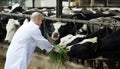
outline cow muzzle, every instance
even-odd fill
[[[54,32],[52,35],[52,40],[56,41],[57,40],[60,38],[60,34],[58,32]]]

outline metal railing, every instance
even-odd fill
[[[50,17],[44,17],[44,19],[55,21],[71,22],[77,23],[90,24],[98,25],[109,26],[120,26],[120,22],[112,23],[107,23],[99,22],[95,22],[87,20],[83,20],[73,19],[64,18]],[[7,16],[11,16],[24,17],[29,18],[31,16],[26,14],[22,14],[8,13],[4,13],[0,12],[0,14],[1,16],[6,15]]]

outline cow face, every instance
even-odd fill
[[[65,43],[73,37],[73,35],[72,34],[68,34],[68,35],[60,39],[60,41],[59,45],[63,47],[64,48],[65,47],[67,43]]]
[[[52,36],[52,40],[56,41],[57,40],[60,38],[61,33],[64,29],[64,27],[66,24],[67,23],[55,22],[57,23],[53,23],[53,25],[52,29],[53,27],[52,31],[53,29]]]
[[[51,35],[52,40],[56,41],[54,42],[58,44],[60,42],[60,38],[61,38],[69,34],[75,35],[78,29],[82,27],[83,24],[77,23],[75,24],[71,22],[65,23],[59,22],[55,22],[57,23],[53,23],[52,27],[53,25],[52,30],[52,37]]]
[[[85,38],[83,37],[86,37],[86,35],[76,34],[74,37],[72,34],[68,34],[67,36],[61,38],[60,41],[59,45],[63,47],[64,48],[71,45],[78,43],[80,39],[81,41]]]
[[[19,28],[20,24],[17,20],[11,19],[10,18],[6,27],[7,32],[5,40],[6,41],[9,43],[10,43],[14,34],[18,28]]]

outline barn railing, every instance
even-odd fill
[[[100,22],[96,22],[85,20],[71,19],[63,18],[49,17],[44,17],[44,19],[56,21],[60,21],[67,22],[72,22],[76,23],[77,21],[77,23],[90,24],[98,25],[109,26],[115,26],[113,27],[118,26],[119,27],[120,26],[120,22],[112,23],[106,23]],[[29,18],[31,16],[26,14],[22,14],[8,13],[4,13],[0,12],[0,14],[1,16],[6,15],[7,16],[11,16],[24,17]]]

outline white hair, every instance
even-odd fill
[[[43,15],[42,14],[38,12],[34,12],[33,14],[32,12],[31,19],[31,20],[36,21],[34,20],[41,18],[39,19],[43,19]]]

